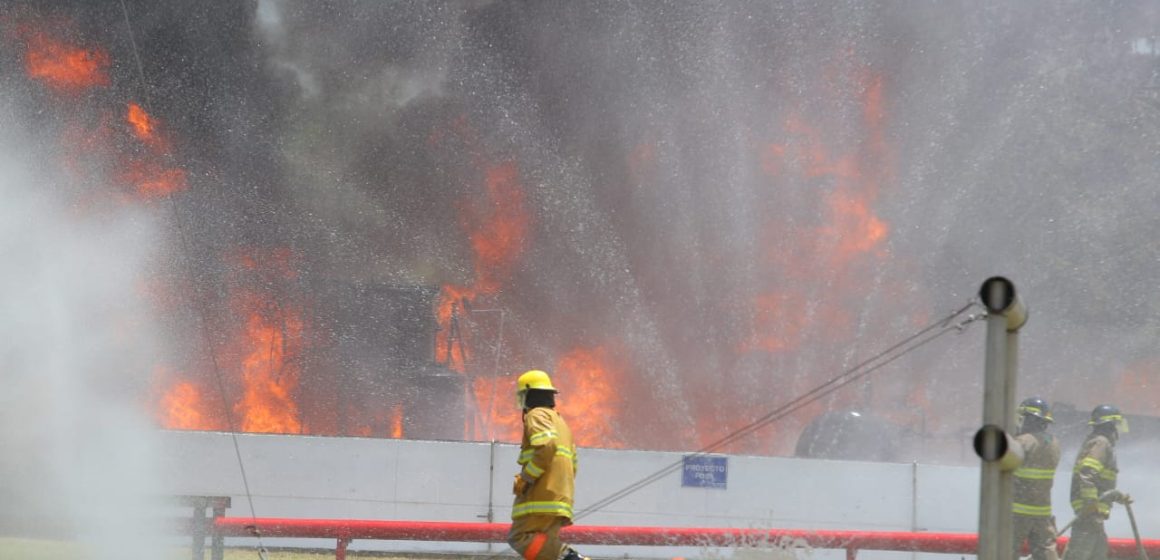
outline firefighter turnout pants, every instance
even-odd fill
[[[566,547],[559,537],[559,531],[569,520],[565,517],[550,515],[528,514],[513,520],[508,537],[508,544],[526,560],[558,560]]]
[[[1064,555],[1065,560],[1107,560],[1108,542],[1103,520],[1093,517],[1083,517],[1075,521],[1072,530],[1072,535]]]
[[[1013,514],[1015,558],[1020,558],[1022,545],[1026,539],[1033,560],[1059,560],[1057,549],[1057,534],[1053,516],[1032,516]]]

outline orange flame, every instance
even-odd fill
[[[25,42],[27,48],[24,59],[26,70],[29,76],[43,82],[54,90],[64,93],[76,94],[93,87],[110,85],[107,71],[110,61],[108,55],[100,49],[87,50],[30,28],[23,28],[18,32]]]
[[[436,311],[437,324],[441,326],[436,335],[436,361],[443,363],[450,369],[462,373],[466,372],[466,363],[470,349],[464,338],[466,334],[462,327],[465,313],[464,302],[473,301],[479,293],[475,288],[449,284],[445,284],[441,289]]]
[[[518,408],[515,397],[515,384],[509,377],[478,377],[474,379],[473,392],[476,404],[483,421],[479,431],[476,435],[477,439],[492,439],[505,442],[517,443],[521,440],[522,428],[522,411]]]
[[[751,334],[737,346],[741,353],[755,352],[783,355],[801,349],[807,329],[814,323],[822,326],[811,330],[836,345],[853,337],[857,323],[848,297],[817,297],[814,291],[819,285],[836,294],[865,294],[864,271],[885,253],[884,243],[889,239],[890,225],[875,213],[874,206],[882,187],[891,174],[890,151],[886,140],[883,79],[877,76],[864,75],[856,77],[859,86],[863,137],[846,149],[831,148],[827,143],[827,135],[797,114],[790,115],[781,126],[784,137],[762,147],[757,154],[760,169],[773,179],[810,185],[819,198],[804,203],[820,210],[821,222],[803,227],[778,222],[768,225],[767,265],[776,283],[755,297],[751,318]],[[790,450],[798,431],[791,429],[790,421],[805,422],[828,408],[824,403],[813,403],[782,424],[780,431],[754,436],[741,447],[783,452]],[[818,381],[810,376],[796,376],[793,381],[804,386],[789,388],[806,392]],[[832,404],[851,395],[834,395]],[[724,424],[744,423],[726,419]]]
[[[126,119],[131,126],[134,135],[141,141],[159,153],[166,153],[170,150],[168,140],[162,136],[159,129],[160,123],[146,112],[141,106],[135,103],[128,103]]]
[[[169,139],[162,135],[160,121],[148,114],[140,105],[130,102],[127,106],[126,121],[130,126],[133,135],[149,149],[149,154],[140,159],[131,159],[126,165],[127,169],[121,172],[121,179],[135,187],[139,196],[146,199],[160,198],[183,190],[187,187],[185,170],[167,164],[170,146]]]
[[[244,344],[248,351],[242,362],[243,398],[234,408],[240,416],[240,429],[245,432],[272,433],[299,433],[303,430],[298,418],[298,410],[295,398],[299,375],[298,368],[290,358],[296,357],[297,348],[302,338],[302,322],[293,314],[284,312],[277,323],[258,313],[251,314],[246,326]]]
[[[160,198],[184,190],[187,186],[185,173],[183,169],[168,167],[155,161],[147,160],[129,162],[127,169],[122,172],[121,180],[134,186],[139,196],[146,199]]]
[[[485,173],[485,193],[479,204],[466,206],[461,214],[462,226],[469,236],[474,253],[474,264],[477,289],[482,292],[492,293],[499,290],[504,282],[509,279],[514,265],[524,251],[530,221],[527,213],[523,188],[518,180],[518,169],[514,161],[487,166]]]
[[[402,404],[395,404],[391,411],[390,428],[391,438],[398,439],[402,439],[404,436],[404,412]]]
[[[614,422],[622,410],[621,393],[615,389],[616,384],[627,377],[623,367],[604,347],[587,348],[579,346],[557,360],[552,380],[560,391],[557,407],[570,427],[577,445],[606,448],[625,448],[625,442],[619,437]],[[514,379],[502,378],[478,378],[474,380],[473,393],[483,415],[489,423],[489,432],[480,435],[504,442],[520,442],[522,433],[522,411],[517,408],[514,392]]]
[[[295,399],[300,375],[298,362],[303,348],[304,326],[297,309],[292,305],[251,289],[240,289],[235,298],[235,308],[249,318],[237,342],[240,346],[243,397],[234,407],[240,418],[240,429],[246,432],[301,433],[303,429]],[[272,285],[294,278],[296,274],[293,264],[294,254],[288,249],[238,251],[228,257],[238,265],[238,271],[259,285]]]
[[[470,346],[464,338],[469,334],[463,329],[465,318],[464,302],[470,303],[482,296],[496,295],[511,276],[512,270],[525,250],[531,221],[526,208],[524,188],[519,181],[519,170],[514,162],[485,165],[482,196],[469,197],[461,201],[459,208],[460,225],[469,238],[473,253],[474,279],[470,286],[446,284],[442,288],[436,311],[437,319],[440,329],[436,337],[437,360],[456,371],[464,373],[470,356]],[[459,332],[453,332],[452,315],[457,315]],[[452,340],[452,336],[459,336],[458,340]]]
[[[213,429],[202,411],[206,409],[199,389],[190,382],[185,381],[174,385],[170,391],[162,397],[160,407],[162,412],[161,425],[167,429],[190,430],[200,430]]]
[[[609,448],[625,448],[624,441],[620,438],[613,422],[620,414],[622,406],[621,393],[615,389],[616,384],[625,378],[625,372],[604,347],[590,348],[576,348],[566,354],[557,361],[554,381],[560,391],[558,407],[572,430],[576,445]]]
[[[831,182],[822,199],[827,209],[825,222],[812,230],[792,231],[778,225],[773,226],[771,255],[783,278],[804,281],[798,284],[813,285],[852,268],[855,256],[877,253],[889,234],[889,225],[872,211],[872,207],[890,166],[883,128],[882,81],[879,76],[866,80],[862,101],[863,117],[867,137],[858,151],[836,156],[825,145],[822,134],[796,114],[786,120],[784,130],[790,141],[767,145],[760,154],[760,167],[773,178],[791,170],[801,179],[824,179]],[[806,294],[788,288],[760,294],[755,301],[754,338],[740,345],[740,351],[782,352],[796,348],[798,335],[804,324]],[[814,316],[848,324],[848,314],[841,308],[842,302],[826,300],[820,309],[813,310]],[[791,252],[779,251],[784,244],[794,248]]]

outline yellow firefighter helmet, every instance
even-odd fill
[[[521,392],[532,389],[546,390],[556,392],[557,390],[552,384],[550,377],[546,372],[539,370],[530,370],[520,375],[517,382],[518,385],[517,392]]]
[[[526,407],[526,398],[528,390],[533,389],[550,391],[554,393],[558,390],[553,386],[550,377],[546,372],[539,370],[530,370],[520,375],[517,382],[517,400],[521,409]]]

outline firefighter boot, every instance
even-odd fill
[[[561,560],[592,560],[588,557],[582,556],[574,549],[566,546],[561,556]]]

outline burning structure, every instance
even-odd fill
[[[1051,224],[1097,184],[1123,192],[1128,208],[1154,207],[1150,188],[1121,189],[1130,168],[1148,180],[1148,140],[1125,148],[1112,132],[1076,139],[1072,122],[1127,122],[1137,106],[1117,96],[1156,66],[1151,59],[1118,66],[1114,45],[1078,40],[1097,36],[1063,10],[1047,15],[1016,8],[1004,32],[1017,37],[1022,26],[1047,25],[1060,33],[1008,41],[994,51],[1026,53],[1027,69],[975,64],[992,51],[946,50],[944,33],[964,34],[963,45],[1001,44],[988,17],[954,18],[934,7],[857,10],[779,6],[719,9],[626,3],[603,15],[579,5],[517,7],[503,3],[257,2],[169,7],[134,0],[108,5],[61,1],[18,3],[0,19],[0,76],[44,142],[58,148],[59,166],[88,186],[69,193],[84,212],[115,204],[140,206],[171,225],[139,293],[153,304],[165,350],[142,400],[163,428],[285,433],[513,440],[519,427],[506,375],[534,366],[553,370],[581,445],[662,449],[699,449],[917,329],[963,299],[971,281],[1005,266],[1026,274],[1029,294],[1056,289],[1038,269],[1067,274],[1088,289],[1126,290],[1119,282],[1069,265],[1116,255],[1149,218],[1073,220],[1054,237],[1029,227],[1002,237],[1036,239],[1048,256],[1032,270],[1015,248],[985,254],[977,220],[1000,195],[1028,213],[992,229]],[[831,409],[857,408],[929,438],[957,438],[979,409],[973,402],[946,411],[940,395],[974,393],[967,353],[917,354],[887,379],[842,392],[734,445],[726,451],[789,455],[802,428]],[[1029,380],[1048,393],[1082,392],[1054,379],[1087,375],[1099,351],[1069,353],[1031,338],[1028,353],[1054,375],[1028,369]],[[1127,315],[1146,322],[1152,310],[1070,310],[1079,298],[1049,297],[1044,324],[1072,325]],[[1155,375],[1130,365],[1151,360],[1147,344],[1136,340],[1113,376],[1132,369],[1129,387],[1155,387]],[[1090,63],[1091,74],[1056,71],[1058,63],[1034,53],[1066,51]],[[1042,205],[1040,193],[1011,187],[1029,177],[1057,185],[1063,194]],[[1071,103],[1063,85],[1035,82],[1074,74],[1087,101]],[[1041,91],[1064,91],[1054,103],[1026,103],[1020,96],[1030,81]],[[1072,158],[1078,144],[1115,161],[1082,166]],[[1127,10],[1109,16],[1127,30],[1155,15]],[[971,62],[969,78],[945,73]],[[1101,217],[1119,208],[1094,200]]]

